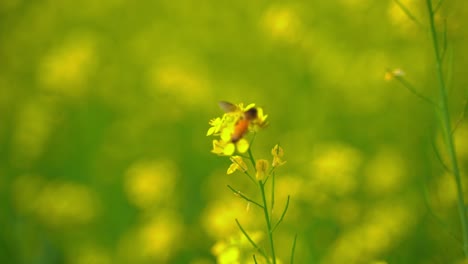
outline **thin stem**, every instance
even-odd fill
[[[463,110],[460,115],[460,116],[456,122],[454,127],[452,131],[452,135],[454,134],[465,117],[467,106],[468,100],[466,99],[465,98],[464,107],[463,105]]]
[[[253,167],[255,170],[256,172],[256,165],[255,160],[252,153],[250,145],[248,149],[249,158],[251,162]]]
[[[438,106],[434,101],[427,97],[417,91],[411,83],[407,81],[404,77],[395,75],[395,79],[397,80],[406,88],[412,93],[419,98],[424,101],[428,103],[437,108],[438,108]]]
[[[407,16],[407,17],[420,27],[420,28],[424,28],[423,24],[409,11],[409,9],[398,0],[394,0],[394,1]]]
[[[274,227],[273,227],[272,231],[273,233],[282,221],[283,221],[284,217],[285,216],[289,206],[290,196],[288,195],[286,204],[282,214],[280,218]]]
[[[267,206],[267,202],[265,192],[265,188],[264,183],[261,182],[263,181],[258,181],[263,201],[263,208],[265,219],[267,226],[267,231],[271,248],[271,253],[273,261],[273,264],[276,264],[276,259],[274,245],[273,238],[273,234],[271,226],[271,219],[268,210]]]
[[[297,234],[295,234],[295,235],[292,247],[291,257],[290,264],[293,264],[294,263],[294,259],[296,244],[297,238]]]
[[[253,254],[253,259],[255,264],[258,264],[258,262],[257,262],[255,254]]]
[[[447,19],[444,19],[444,23],[443,40],[443,44],[441,53],[440,57],[441,61],[444,61],[445,55],[447,51]]]
[[[255,171],[256,171],[256,165],[255,160],[253,156],[252,151],[251,149],[256,136],[256,133],[254,133],[252,138],[249,144],[248,152],[249,156],[249,158]]]
[[[235,195],[239,195],[239,196],[247,201],[256,205],[260,207],[261,208],[262,208],[264,207],[260,204],[254,201],[246,196],[241,192],[235,189],[229,185],[226,186],[230,189],[230,190],[234,192]]]
[[[432,44],[433,44],[436,63],[436,71],[439,87],[441,112],[442,126],[447,146],[448,153],[457,188],[458,207],[460,218],[463,240],[463,250],[466,258],[468,258],[468,220],[466,216],[464,197],[460,173],[456,156],[456,152],[453,137],[451,131],[451,124],[448,104],[447,93],[444,81],[441,59],[434,18],[434,12],[432,8],[432,0],[426,0],[429,16],[430,31],[432,39]]]
[[[444,162],[442,159],[442,158],[439,151],[438,150],[434,142],[432,140],[431,143],[432,147],[437,159],[444,169],[445,170],[450,173],[452,173],[450,169],[448,167]]]
[[[244,171],[244,175],[245,173],[249,178],[251,181],[255,182],[254,178],[250,175],[251,174],[246,171]]]
[[[275,175],[274,173],[271,175],[272,179],[271,200],[270,214],[272,215],[273,213],[275,201]]]
[[[235,219],[236,222],[239,228],[244,235],[257,251],[263,256],[264,256],[267,261],[267,263],[271,263],[270,262],[267,255],[266,254],[253,240],[248,234],[245,230],[241,225],[238,220],[239,219]]]

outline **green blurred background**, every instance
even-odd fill
[[[246,204],[225,187],[230,184],[247,193],[255,193],[243,174],[225,175],[230,160],[210,154],[212,138],[206,137],[209,120],[222,114],[216,103],[220,100],[258,104],[269,116],[270,126],[258,134],[253,149],[256,156],[271,159],[269,151],[278,142],[283,146],[287,163],[277,172],[277,204],[284,205],[286,195],[291,194],[289,213],[275,235],[280,260],[287,264],[294,234],[299,233],[295,263],[457,263],[463,259],[453,177],[445,171],[434,153],[432,145],[443,147],[434,110],[394,80],[384,80],[386,69],[402,68],[408,80],[427,96],[437,97],[432,48],[426,30],[413,23],[393,1],[340,0],[336,1],[126,1],[122,0],[44,1],[1,0],[0,8],[0,263],[188,263],[192,264],[227,263],[238,253],[241,264],[251,260],[250,246],[235,241],[240,235],[233,219],[239,218],[250,232],[263,231],[255,209],[246,210]],[[446,17],[449,53],[446,65],[450,65],[449,96],[454,125],[463,111],[467,90],[468,45],[466,20],[468,8],[463,1],[445,1],[437,17],[440,26]],[[462,172],[468,169],[468,121],[462,120],[455,134]],[[425,26],[427,19],[425,1],[403,1]]]

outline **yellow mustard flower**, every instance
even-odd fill
[[[244,107],[242,103],[236,105],[225,102],[220,102],[221,108],[226,112],[223,116],[212,119],[209,123],[211,127],[207,130],[207,136],[219,136],[219,139],[213,141],[213,147],[212,152],[216,154],[229,156],[233,155],[236,150],[240,153],[244,153],[248,151],[249,147],[249,142],[243,137],[250,131],[257,131],[261,128],[265,127],[267,124],[266,120],[268,116],[264,114],[263,109],[254,105],[256,104],[250,104]]]
[[[269,115],[265,115],[262,108],[258,107],[257,108],[257,117],[252,123],[252,130],[256,132],[260,129],[263,128],[265,128],[268,124],[268,122],[266,120],[268,116]]]
[[[243,172],[247,171],[248,167],[247,166],[243,160],[242,157],[238,156],[231,156],[230,159],[232,162],[232,163],[228,169],[227,172],[227,174],[231,174],[235,172],[237,170],[239,170]]]
[[[242,139],[235,143],[233,143],[228,141],[218,140],[213,140],[213,148],[211,152],[222,156],[229,156],[233,155],[236,150],[236,148],[239,153],[244,153],[248,151],[249,146],[249,142],[244,139]]]
[[[231,156],[235,151],[235,146],[233,143],[227,142],[220,140],[213,140],[213,146],[212,153],[214,153],[220,155]]]
[[[282,158],[284,154],[284,152],[282,148],[277,144],[276,144],[272,150],[271,152],[273,156],[273,160],[272,165],[273,168],[280,166],[286,163],[286,161],[283,161]]]
[[[263,181],[265,178],[266,173],[268,169],[269,164],[267,160],[263,159],[258,159],[256,163],[256,177],[257,181]]]
[[[209,123],[212,127],[211,126],[207,132],[207,136],[209,136],[219,132],[222,124],[223,123],[221,118],[217,117],[209,121]]]

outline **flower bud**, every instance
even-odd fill
[[[269,166],[268,161],[264,159],[259,159],[261,160],[257,160],[256,165],[256,177],[257,181],[263,181],[267,172]]]

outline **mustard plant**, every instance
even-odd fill
[[[438,93],[438,98],[434,100],[420,93],[405,77],[404,72],[400,69],[388,70],[385,75],[386,80],[394,79],[398,81],[412,93],[429,104],[435,111],[439,119],[446,150],[448,157],[448,164],[444,164],[436,148],[435,150],[437,157],[447,171],[453,175],[456,187],[458,211],[459,215],[461,228],[462,246],[465,258],[468,258],[468,219],[466,213],[463,187],[454,141],[454,133],[456,126],[452,128],[452,123],[449,108],[449,102],[447,92],[447,79],[449,79],[451,72],[450,63],[447,71],[444,63],[447,59],[448,48],[447,41],[446,18],[443,25],[436,25],[436,18],[444,0],[439,0],[435,4],[430,0],[425,0],[425,4],[427,9],[428,23],[424,24],[417,19],[407,7],[398,0],[393,0],[408,17],[422,29],[427,30],[432,46],[434,57],[434,73],[437,79]],[[439,27],[443,28],[441,31]]]
[[[219,106],[225,111],[222,117],[217,117],[209,121],[210,127],[206,135],[217,137],[212,142],[213,144],[212,153],[229,158],[231,163],[227,170],[226,174],[232,174],[236,172],[240,172],[247,176],[248,180],[257,187],[261,201],[254,200],[251,196],[229,185],[227,186],[235,195],[258,208],[263,213],[264,219],[265,229],[268,239],[267,248],[254,241],[253,236],[247,232],[238,219],[234,219],[240,231],[249,242],[257,254],[252,254],[253,263],[263,263],[276,264],[278,261],[275,248],[274,232],[283,220],[287,212],[289,206],[290,196],[288,195],[283,211],[278,219],[274,219],[273,214],[273,210],[275,206],[275,183],[276,169],[286,163],[283,159],[284,153],[283,148],[277,144],[272,148],[271,152],[272,156],[271,160],[263,159],[256,159],[252,149],[256,134],[259,131],[267,125],[267,115],[264,114],[263,109],[252,104],[245,106],[241,103],[236,105],[222,101]],[[297,234],[294,238],[290,258],[290,263],[294,263],[294,256]],[[267,184],[271,185],[271,188],[266,188]],[[259,256],[264,259],[260,261]],[[246,139],[250,137],[250,141]]]

